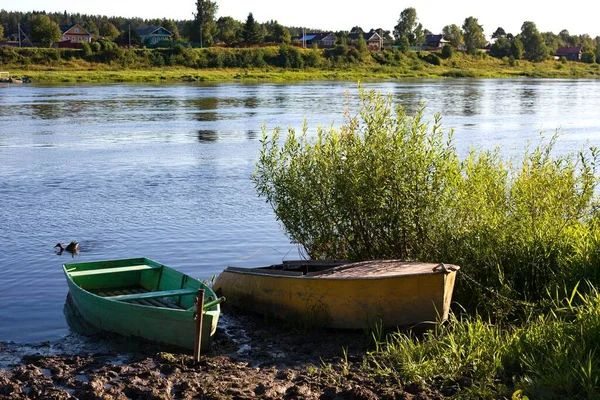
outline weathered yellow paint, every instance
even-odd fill
[[[326,278],[307,275],[297,276],[284,276],[273,274],[261,274],[259,269],[249,269],[245,271],[227,269],[216,279],[213,289],[218,293],[227,297],[228,303],[236,307],[284,319],[296,316],[307,318],[328,327],[350,329],[361,329],[381,321],[384,326],[410,325],[447,319],[450,306],[456,271],[362,278]]]

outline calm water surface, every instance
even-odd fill
[[[0,341],[33,342],[59,340],[70,332],[62,312],[68,288],[60,267],[63,262],[146,256],[202,279],[208,279],[229,265],[246,266],[264,265],[298,257],[298,249],[288,242],[268,205],[256,196],[250,177],[258,154],[261,125],[299,128],[306,118],[312,133],[318,124],[340,126],[345,109],[356,112],[356,84],[319,82],[287,85],[263,84],[174,85],[166,86],[121,85],[38,86],[34,85],[0,85],[0,241],[3,247],[0,257]],[[364,84],[390,94],[411,113],[426,102],[428,118],[435,112],[443,113],[445,129],[455,128],[456,145],[462,155],[471,147],[488,148],[500,145],[507,156],[519,156],[528,140],[537,141],[541,130],[551,133],[559,127],[563,132],[556,152],[572,152],[583,146],[600,144],[600,80],[418,80]],[[80,240],[82,253],[73,260],[70,255],[56,256],[52,245],[65,241]]]

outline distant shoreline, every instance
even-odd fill
[[[292,82],[316,80],[362,81],[400,79],[453,78],[549,78],[570,79],[587,78],[596,79],[600,78],[600,70],[584,69],[573,67],[559,70],[548,68],[547,62],[540,65],[520,67],[508,69],[458,68],[437,67],[411,71],[390,67],[369,69],[365,66],[346,69],[321,70],[317,69],[293,70],[280,68],[252,69],[231,68],[221,69],[201,69],[176,67],[143,69],[118,68],[113,70],[108,65],[94,66],[83,69],[55,68],[40,65],[32,66],[0,66],[1,70],[9,71],[13,77],[27,76],[35,83],[132,83],[227,82],[243,81],[250,82]]]

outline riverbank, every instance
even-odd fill
[[[200,363],[194,363],[190,355],[148,343],[138,346],[135,352],[110,351],[75,354],[62,353],[48,344],[33,348],[15,363],[4,370],[0,369],[0,398],[66,399],[75,397],[81,399],[120,399],[135,398],[158,399],[193,398],[217,399],[286,398],[322,399],[349,398],[359,399],[398,398],[440,399],[445,397],[434,385],[400,385],[396,380],[367,373],[363,366],[364,355],[369,346],[368,336],[363,332],[327,331],[300,332],[275,322],[266,324],[262,318],[252,316],[228,315],[219,329],[210,352],[203,355]],[[16,350],[16,345],[0,344],[0,357]],[[123,346],[126,339],[112,336],[115,347]]]
[[[337,65],[320,68],[283,68],[270,65],[244,68],[230,67],[217,68],[213,67],[199,68],[180,66],[123,65],[118,63],[106,63],[90,62],[79,59],[63,60],[41,64],[0,63],[0,70],[11,72],[12,76],[27,76],[37,83],[129,83],[144,82],[149,83],[172,82],[229,82],[236,81],[259,82],[291,82],[317,80],[359,81],[428,78],[558,78],[566,79],[579,78],[600,78],[600,64],[587,64],[579,62],[549,60],[541,63],[534,63],[522,60],[512,63],[487,56],[477,57],[461,54],[456,54],[448,59],[437,58],[441,65],[434,65],[421,58],[415,56],[396,65],[383,65],[373,62]]]

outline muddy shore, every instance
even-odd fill
[[[75,355],[65,351],[63,345],[46,343],[33,346],[24,346],[11,343],[0,343],[0,399],[287,399],[440,399],[453,393],[442,393],[431,386],[420,387],[416,385],[402,386],[392,379],[369,375],[363,370],[364,356],[370,347],[366,333],[325,330],[300,331],[275,320],[267,322],[261,317],[224,313],[211,350],[203,354],[200,363],[194,363],[190,354],[181,350],[114,336],[99,335],[83,338],[74,333],[64,340],[81,340],[83,344]]]

